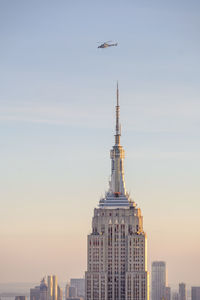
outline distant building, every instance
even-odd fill
[[[53,294],[53,279],[51,275],[49,275],[48,278],[48,300],[52,300]]]
[[[179,286],[179,300],[186,300],[186,284],[184,283],[180,283]]]
[[[172,300],[179,300],[179,294],[177,292],[173,292],[172,296]]]
[[[68,297],[70,298],[66,298],[66,300],[84,300],[84,298],[80,297]]]
[[[72,278],[74,279],[70,279],[70,285],[71,287],[75,287],[77,290],[77,296],[80,297],[84,297],[85,295],[85,279],[83,278]]]
[[[15,300],[27,300],[27,297],[25,296],[15,296]]]
[[[63,298],[63,293],[62,288],[60,288],[59,284],[57,287],[57,300],[62,300]]]
[[[69,288],[70,284],[68,282],[65,287],[65,298],[66,300],[69,296]]]
[[[55,275],[48,275],[48,279],[47,280],[48,284],[47,291],[47,300],[58,300],[58,293],[59,291],[59,298],[61,294],[60,293],[62,293],[60,287],[58,289],[57,276]]]
[[[76,298],[77,296],[77,288],[72,286],[68,283],[66,284],[65,295],[65,299],[72,298]]]
[[[70,286],[69,289],[69,297],[74,298],[72,297],[77,297],[77,288],[75,287]]]
[[[165,287],[165,300],[171,300],[171,288],[169,287]]]
[[[47,284],[45,280],[45,279],[44,277],[41,281],[40,286],[40,300],[48,300],[48,288]]]
[[[57,277],[54,275],[49,275],[47,278],[47,284],[44,277],[43,280],[42,278],[40,285],[30,289],[30,300],[63,300],[63,294],[62,289],[58,286],[57,281]],[[19,300],[21,299],[17,299],[15,300]],[[23,299],[22,299],[20,300],[25,300]]]
[[[191,287],[191,300],[200,300],[200,286],[196,286],[198,287]]]
[[[30,291],[30,300],[40,300],[40,286],[36,286],[35,288],[31,288]]]
[[[152,264],[152,300],[160,300],[165,299],[166,285],[166,263],[163,261],[154,261]]]
[[[53,295],[52,300],[57,300],[57,276],[55,275],[53,275]]]

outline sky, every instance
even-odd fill
[[[200,285],[199,273],[200,265],[200,184],[200,90],[199,86],[200,70],[200,4],[198,0],[151,0],[79,1],[62,0],[58,1],[46,0],[0,0],[0,7],[0,199],[1,203],[0,218],[0,282],[37,282],[45,274],[57,274],[58,280],[64,282],[70,278],[83,276],[86,269],[86,241],[91,229],[91,222],[94,208],[107,189],[110,172],[109,152],[114,143],[114,125],[116,93],[116,82],[119,81],[120,99],[120,118],[122,129],[121,142],[125,150],[125,177],[127,189],[142,211],[144,218],[144,228],[148,238],[148,269],[153,260],[165,260],[167,265],[169,285],[176,288],[179,282],[185,282],[189,285]],[[97,49],[98,42],[117,41],[119,46],[106,49]]]

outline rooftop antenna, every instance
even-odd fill
[[[119,123],[119,113],[120,109],[119,102],[119,95],[118,80],[117,82],[117,98],[116,113],[116,129],[115,140],[115,144],[118,144],[119,146],[120,142],[121,128],[121,127]]]

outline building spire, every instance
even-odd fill
[[[116,94],[116,118],[115,139],[115,143],[110,152],[111,164],[111,178],[109,184],[109,188],[108,192],[106,192],[105,198],[101,198],[100,201],[99,206],[102,207],[127,207],[134,206],[134,205],[128,193],[126,192],[124,176],[124,168],[123,163],[125,156],[124,150],[121,144],[120,143],[121,131],[119,119],[120,106],[119,105],[119,92],[118,83],[117,81]]]
[[[117,106],[119,106],[119,94],[118,81],[117,82]]]
[[[119,102],[119,93],[118,82],[117,80],[116,101],[116,125],[115,140],[115,144],[112,150],[111,151],[112,166],[111,167],[111,189],[113,194],[116,195],[124,195],[126,194],[125,187],[124,176],[123,163],[124,155],[124,151],[121,145],[120,144],[120,138],[121,134],[119,118],[120,109]]]
[[[116,129],[115,140],[115,144],[118,145],[120,144],[120,138],[121,134],[120,130],[119,115],[120,110],[119,101],[119,95],[118,80],[117,82],[117,98],[116,113]]]

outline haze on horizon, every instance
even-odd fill
[[[125,150],[125,175],[126,187],[142,211],[148,242],[148,261],[163,260],[167,263],[169,285],[176,285],[180,282],[185,282],[189,285],[199,285],[200,254],[200,189],[199,185],[200,169],[200,91],[199,87],[200,69],[200,3],[196,0],[140,1],[79,1],[40,1],[11,0],[0,2],[0,57],[1,61],[0,120],[1,189],[0,232],[1,243],[0,258],[0,282],[38,282],[44,274],[57,274],[59,282],[63,282],[70,278],[83,276],[86,269],[86,251],[87,235],[90,231],[93,209],[108,186],[110,171],[109,152],[114,142],[114,124],[116,81],[119,80],[122,134],[121,142]],[[117,40],[119,46],[107,49],[97,49],[97,41]]]

